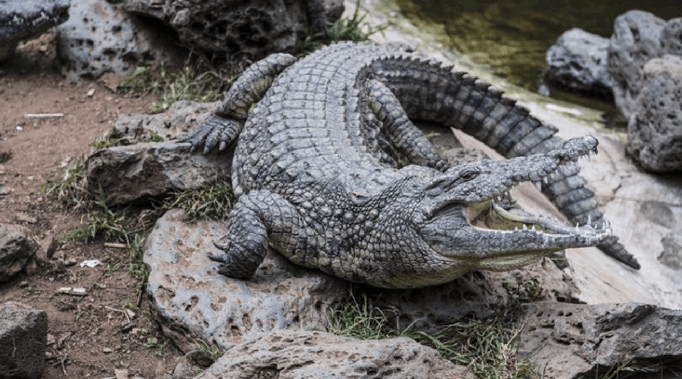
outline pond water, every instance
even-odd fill
[[[628,10],[637,9],[648,11],[666,20],[682,16],[682,8],[679,2],[667,0],[640,1],[632,0],[609,1],[579,0],[538,1],[534,0],[469,0],[465,1],[445,0],[397,0],[401,13],[410,19],[442,24],[452,47],[471,58],[475,63],[488,65],[495,74],[532,91],[537,91],[545,60],[545,52],[565,30],[575,27],[609,38],[612,34],[614,18]]]

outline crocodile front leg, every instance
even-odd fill
[[[260,100],[265,93],[270,87],[277,75],[297,60],[290,54],[280,54],[271,55],[249,66],[228,91],[225,96],[225,100],[208,120],[187,137],[183,138],[180,142],[189,142],[192,146],[193,151],[204,145],[203,153],[205,154],[219,144],[219,150],[224,150],[228,144],[235,140],[241,131],[251,106]]]
[[[294,206],[280,196],[267,191],[253,191],[245,195],[241,196],[231,212],[229,230],[227,235],[221,238],[225,243],[215,243],[217,247],[226,253],[220,256],[209,255],[210,259],[222,263],[218,272],[229,277],[247,279],[253,275],[267,254],[269,245],[281,252],[294,252],[299,241],[299,234],[303,229],[303,223],[298,212]]]

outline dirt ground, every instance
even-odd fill
[[[66,232],[87,221],[83,214],[63,207],[52,197],[41,195],[39,189],[49,174],[61,179],[65,165],[80,157],[85,157],[91,150],[89,145],[111,128],[120,113],[145,112],[155,96],[137,97],[116,91],[112,82],[84,80],[78,84],[70,83],[59,74],[52,35],[47,34],[19,46],[14,56],[0,68],[0,194],[5,187],[11,192],[0,196],[0,222],[27,226],[42,246],[35,264],[9,282],[0,284],[0,302],[16,301],[47,312],[49,322],[47,360],[43,378],[107,378],[116,376],[115,370],[127,370],[128,377],[157,378],[169,377],[181,352],[162,335],[158,327],[147,315],[148,304],[139,291],[139,280],[129,275],[127,269],[131,259],[125,249],[105,247],[103,242],[82,243],[62,242],[58,239]],[[62,295],[58,290],[63,287],[85,287],[87,296]],[[93,268],[80,266],[81,261],[97,259],[104,263]],[[51,259],[46,256],[46,250],[52,241],[57,246]],[[59,117],[31,118],[30,114],[63,114]]]

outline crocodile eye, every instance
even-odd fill
[[[479,172],[478,170],[473,168],[469,168],[462,172],[461,176],[462,180],[466,181],[470,181],[478,176]]]

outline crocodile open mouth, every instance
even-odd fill
[[[491,199],[485,201],[469,204],[464,210],[464,214],[469,224],[475,227],[499,231],[507,230],[511,231],[528,230],[551,234],[579,235],[608,232],[610,231],[609,226],[605,221],[597,230],[592,226],[590,219],[585,225],[581,226],[576,224],[574,227],[560,221],[543,217],[513,213],[509,209],[514,205],[510,202],[500,203]]]

